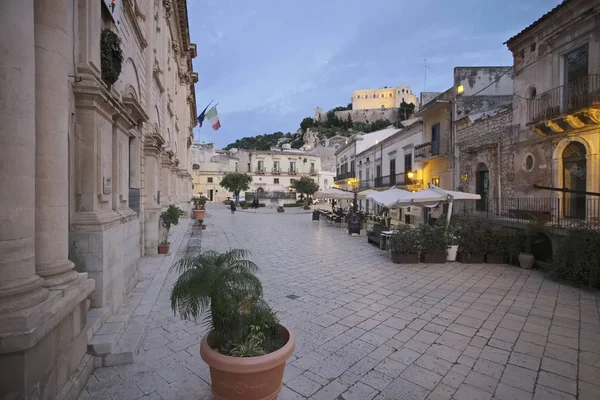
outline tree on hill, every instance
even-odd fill
[[[307,117],[303,119],[300,124],[300,128],[304,134],[307,130],[315,125],[315,120],[314,122],[313,118]]]
[[[398,120],[401,121],[411,118],[414,113],[415,104],[411,103],[409,104],[403,101],[400,106],[399,108],[398,115]]]
[[[220,182],[220,186],[234,193],[235,199],[236,204],[239,204],[239,195],[240,191],[244,191],[248,190],[252,181],[252,177],[246,174],[242,173],[227,173]]]
[[[299,179],[293,182],[291,186],[296,192],[302,195],[311,195],[315,193],[319,189],[318,185],[311,177],[304,176]]]

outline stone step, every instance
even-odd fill
[[[87,330],[88,342],[90,342],[94,336],[98,331],[101,327],[103,323],[107,320],[110,314],[109,309],[105,307],[106,308],[92,308],[88,310],[87,315]]]
[[[133,363],[139,351],[146,329],[146,324],[142,323],[130,322],[129,325],[111,353],[107,354],[102,357],[102,366],[106,367],[111,366]]]
[[[88,352],[95,356],[103,356],[112,352],[116,345],[123,335],[127,327],[127,321],[120,321],[116,322],[105,322],[88,343]]]

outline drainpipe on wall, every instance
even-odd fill
[[[457,103],[455,99],[452,103],[452,110],[450,118],[451,128],[451,134],[449,140],[449,147],[450,157],[449,157],[451,161],[450,165],[451,171],[451,186],[452,190],[456,190],[456,176],[455,176],[457,172],[455,167],[456,165],[456,161],[455,157],[456,157],[454,146],[454,141],[456,133],[456,127],[455,118],[457,111]]]
[[[498,187],[497,194],[498,199],[497,212],[501,211],[500,210],[501,204],[501,176],[502,172],[501,167],[501,151],[500,147],[501,145],[501,141],[499,141],[497,145],[497,157],[498,161],[497,162],[498,166],[497,181],[497,189]]]

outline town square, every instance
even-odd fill
[[[600,0],[427,0],[423,2],[337,0],[204,2],[189,0],[0,0],[0,400],[522,400],[600,400]]]

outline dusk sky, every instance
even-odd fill
[[[562,1],[558,0],[424,0],[417,1],[393,0],[360,1],[356,0],[268,0],[212,2],[189,0],[188,4],[191,41],[198,44],[198,57],[193,61],[195,70],[199,75],[199,82],[195,85],[198,113],[214,98],[223,128],[215,132],[206,120],[202,129],[195,128],[195,137],[202,142],[213,142],[221,148],[238,138],[279,131],[295,133],[302,118],[313,115],[317,105],[325,110],[349,104],[353,90],[410,85],[415,93],[423,91],[443,91],[452,86],[453,68],[457,66],[487,66],[512,65],[511,54],[503,43]],[[425,63],[427,58],[427,84],[425,89]]]

